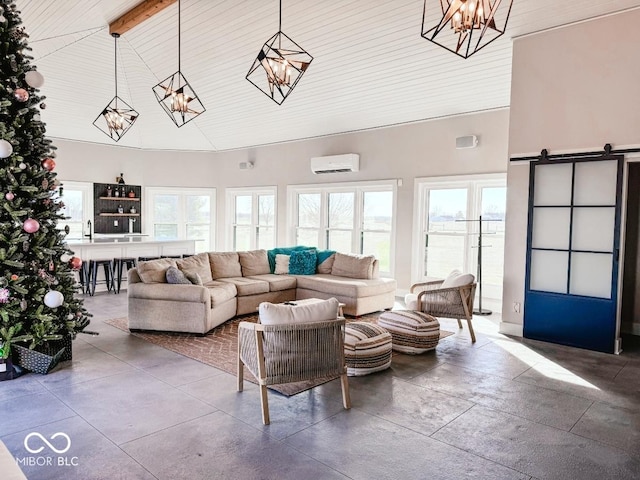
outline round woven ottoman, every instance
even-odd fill
[[[381,314],[378,320],[378,324],[388,331],[392,335],[393,350],[396,351],[409,354],[420,354],[435,349],[439,341],[440,333],[440,326],[438,320],[434,317],[425,313],[417,311],[389,311]]]
[[[389,368],[391,363],[392,345],[392,339],[391,334],[381,327],[375,324],[357,321],[346,324],[345,329],[344,352],[348,376],[360,376],[383,370]]]

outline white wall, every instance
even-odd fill
[[[509,135],[509,156],[537,154],[545,148],[552,153],[601,150],[607,142],[615,148],[634,147],[640,145],[640,108],[640,64],[637,60],[637,47],[640,42],[640,9],[622,13],[514,40]],[[508,184],[502,331],[506,333],[521,334],[523,315],[513,312],[513,301],[523,302],[524,295],[529,165],[511,163],[508,168]]]
[[[507,141],[509,113],[505,110],[468,115],[370,131],[345,134],[257,148],[218,153],[201,153],[148,151],[59,140],[53,141],[58,148],[57,169],[61,179],[111,183],[121,171],[127,183],[155,186],[217,187],[218,249],[224,249],[224,187],[276,185],[278,189],[278,244],[284,245],[287,240],[286,223],[286,185],[392,179],[403,179],[403,185],[398,191],[395,273],[399,289],[408,289],[411,282],[411,248],[413,212],[413,178],[420,177],[505,172],[507,167]],[[316,176],[311,174],[310,157],[344,153],[360,153],[361,169],[358,173]],[[455,137],[471,134],[479,135],[480,143],[476,149],[455,150]],[[239,162],[253,161],[256,166],[251,170],[239,170]]]

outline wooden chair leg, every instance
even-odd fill
[[[244,365],[239,355],[238,354],[237,365],[237,391],[242,393],[243,389],[243,367]]]
[[[476,339],[472,324],[472,322],[471,318],[468,318],[467,321],[470,332],[472,343],[476,343]]]
[[[261,401],[262,413],[263,425],[269,425],[270,423],[269,412],[267,392],[267,388],[266,385],[260,385]]]
[[[461,330],[463,327],[461,321],[461,320],[462,319],[458,318],[456,319],[459,327]]]
[[[345,409],[350,409],[351,407],[351,402],[348,382],[348,378],[346,373],[342,375],[341,376],[341,382],[343,402],[343,405]]]

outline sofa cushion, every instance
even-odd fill
[[[317,273],[326,274],[331,274],[336,252],[331,250],[327,250],[323,251],[317,251]]]
[[[373,278],[373,265],[375,258],[373,255],[367,256],[351,254],[347,255],[336,252],[333,265],[331,271],[331,275],[361,279],[369,279]]]
[[[242,277],[242,272],[239,260],[239,256],[237,252],[209,252],[208,254],[209,258],[212,278],[214,280],[220,278]]]
[[[395,280],[389,278],[369,279],[357,279],[324,274],[317,274],[312,276],[296,276],[297,284],[297,288],[302,289],[320,291],[329,295],[356,298],[374,296],[391,292],[395,292],[396,284]]]
[[[473,283],[475,279],[474,275],[469,273],[465,274],[457,270],[453,270],[449,275],[443,282],[439,288],[445,288],[458,287],[468,285]]]
[[[265,274],[249,277],[245,277],[258,280],[265,281],[269,283],[269,291],[273,292],[276,291],[280,291],[292,289],[295,289],[297,284],[296,277],[287,275],[269,274]]]
[[[211,268],[208,253],[201,253],[196,255],[175,261],[177,266],[183,273],[197,273],[201,278],[204,283],[212,280]]]
[[[220,278],[219,281],[233,284],[236,287],[238,296],[245,296],[265,293],[269,292],[269,283],[265,281],[244,277],[236,277],[232,278]]]
[[[338,308],[339,304],[338,300],[334,298],[327,299],[316,302],[299,305],[273,304],[268,302],[262,302],[259,306],[259,315],[260,323],[268,325],[317,322],[334,320],[338,318]]]
[[[165,259],[160,259],[148,261],[143,261],[138,263],[137,268],[138,273],[143,283],[167,283],[166,278],[166,272],[168,268],[172,266],[175,268],[176,264],[174,259],[167,258]]]
[[[316,273],[317,254],[315,249],[310,249],[308,250],[291,252],[289,263],[289,274],[300,275],[312,275]]]
[[[270,273],[275,273],[275,256],[278,254],[290,255],[293,251],[308,250],[314,247],[298,246],[291,247],[281,247],[272,249],[267,251],[268,259],[270,267]]]
[[[266,250],[254,250],[252,251],[244,251],[238,252],[240,265],[241,263],[242,276],[258,275],[271,273]]]
[[[285,275],[289,273],[290,255],[276,254],[276,260],[274,273],[278,275]]]
[[[171,266],[167,269],[166,274],[166,282],[169,284],[182,284],[191,285],[192,283],[185,275],[185,274],[176,267]]]
[[[212,281],[205,283],[205,286],[209,292],[211,299],[211,303],[212,307],[225,302],[230,299],[235,298],[237,294],[237,290],[234,284],[226,282],[218,281]]]
[[[204,282],[198,273],[191,273],[187,272],[186,274],[185,272],[185,277],[193,284],[202,286]]]

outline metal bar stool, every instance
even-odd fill
[[[90,293],[89,286],[89,267],[87,262],[83,261],[81,267],[76,271],[78,275],[78,282],[80,286],[82,294]]]
[[[160,259],[162,257],[156,256],[139,256],[137,260],[140,261],[147,261]]]
[[[180,255],[164,255],[160,258],[169,258],[180,259],[183,257]]]
[[[133,257],[120,257],[114,259],[115,268],[116,272],[117,285],[115,280],[114,283],[114,287],[115,293],[120,294],[121,285],[123,274],[123,267],[126,267],[125,273],[129,269],[137,266],[137,260]]]
[[[97,280],[97,274],[99,266],[103,265],[105,274],[105,282],[110,293],[113,287],[115,294],[114,275],[114,264],[112,259],[98,259],[89,261],[89,271],[88,275],[91,279],[91,284],[87,283],[87,288],[90,288],[89,292],[90,296],[94,296]]]
[[[186,258],[194,256],[194,254],[184,254],[183,253],[182,258]]]

